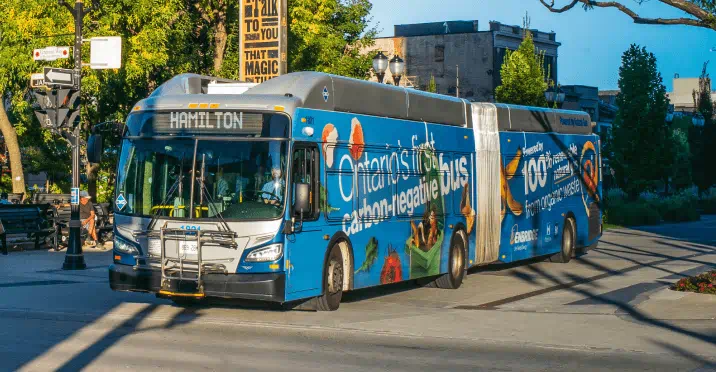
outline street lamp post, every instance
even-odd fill
[[[405,68],[405,64],[404,60],[397,55],[396,54],[390,62],[390,69],[395,85],[398,86],[400,85],[400,81],[404,73]]]
[[[379,81],[382,85],[384,79],[385,73],[388,68],[389,61],[387,57],[386,57],[381,50],[373,59],[373,68]]]

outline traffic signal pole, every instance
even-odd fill
[[[69,239],[68,246],[63,267],[64,270],[81,270],[86,268],[82,247],[80,212],[80,204],[71,204],[71,219],[69,225]],[[74,7],[71,11],[74,17],[75,25],[74,64],[74,89],[80,93],[81,88],[82,57],[81,59],[83,17],[85,13],[84,6],[82,0],[76,0]],[[76,125],[73,129],[71,126],[68,135],[72,150],[72,188],[78,190],[80,186],[80,147],[81,125]],[[81,100],[80,105],[77,110],[81,110]]]

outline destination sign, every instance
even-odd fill
[[[240,79],[247,82],[260,83],[286,73],[287,60],[286,55],[287,26],[286,19],[286,0],[242,0],[240,47],[241,68]]]
[[[257,137],[283,137],[287,136],[288,118],[280,114],[271,114],[249,113],[230,111],[173,111],[169,112],[152,112],[134,113],[129,116],[127,124],[131,133],[171,134],[181,133],[186,134],[226,134]],[[268,127],[274,127],[271,131]]]

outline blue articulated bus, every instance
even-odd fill
[[[455,98],[313,72],[287,74],[252,87],[197,75],[179,75],[158,88],[151,96],[137,104],[128,117],[122,141],[116,189],[114,259],[108,273],[112,290],[151,292],[178,302],[210,297],[253,299],[284,303],[309,303],[319,310],[336,310],[345,291],[416,279],[443,288],[459,288],[468,268],[497,262],[508,263],[545,255],[556,262],[568,262],[576,252],[594,246],[602,234],[600,144],[587,113],[472,102]],[[91,137],[90,156],[95,157],[101,152],[101,138]]]

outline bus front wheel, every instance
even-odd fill
[[[343,290],[344,273],[343,264],[343,259],[341,251],[338,245],[334,245],[331,249],[329,256],[326,262],[326,266],[324,270],[324,291],[323,295],[317,298],[317,311],[334,311],[338,309],[341,301]]]
[[[550,258],[551,262],[564,263],[568,263],[575,251],[576,230],[574,221],[571,217],[566,219],[563,230],[562,239],[561,250]]]
[[[456,289],[460,287],[464,278],[466,270],[465,265],[466,259],[465,238],[464,233],[460,230],[454,235],[450,249],[448,268],[448,272],[435,280],[435,284],[438,288],[447,289]]]

